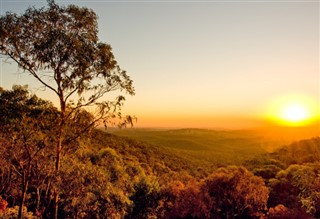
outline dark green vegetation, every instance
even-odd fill
[[[16,86],[10,91],[1,89],[0,94],[0,150],[0,218],[16,218],[20,205],[23,218],[51,218],[54,207],[54,192],[57,185],[60,192],[59,207],[59,218],[266,218],[319,218],[320,211],[320,138],[316,137],[306,140],[298,141],[279,148],[269,154],[261,149],[256,150],[249,156],[250,148],[259,141],[255,135],[251,137],[250,132],[197,130],[190,129],[169,131],[161,131],[160,139],[166,139],[173,135],[180,140],[186,135],[185,142],[193,141],[198,148],[198,139],[202,146],[196,150],[190,146],[185,148],[163,146],[156,143],[152,144],[127,137],[118,136],[92,128],[78,138],[65,143],[68,147],[64,152],[58,177],[54,168],[56,139],[52,133],[56,132],[55,122],[59,111],[48,102],[29,94],[25,87]],[[93,118],[87,112],[83,111],[67,122],[68,128],[65,135],[71,137]],[[200,154],[187,153],[186,151],[199,152],[204,152],[212,150],[211,160],[216,150],[224,152],[216,155],[220,165],[209,160],[201,161]],[[227,154],[233,152],[245,158],[231,160],[236,156]],[[245,150],[236,149],[244,142]],[[214,147],[214,143],[222,145],[218,148]],[[231,145],[223,151],[225,144]],[[227,157],[223,164],[223,156]],[[153,138],[148,136],[147,141]],[[202,140],[200,136],[206,136]]]

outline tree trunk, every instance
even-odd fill
[[[25,200],[27,190],[29,182],[29,176],[31,168],[31,164],[29,161],[26,172],[23,172],[22,177],[22,192],[21,199],[19,207],[18,215],[18,219],[22,219],[23,217],[23,208]]]
[[[24,178],[23,180],[22,187],[22,192],[21,199],[19,207],[18,215],[18,219],[22,219],[23,209],[25,198],[26,192],[26,188],[25,184],[26,186],[25,180],[25,174],[23,174],[22,178]]]
[[[53,219],[58,219],[58,211],[59,199],[59,195],[56,189],[55,188],[54,195],[54,206]]]
[[[58,143],[57,148],[56,161],[55,165],[56,177],[58,177],[60,166],[61,153],[62,149],[62,138],[61,133],[62,135],[62,130],[61,128],[59,135]],[[53,217],[54,219],[58,219],[58,215],[59,197],[59,191],[57,185],[55,185],[54,192],[54,208]]]
[[[36,208],[35,206],[36,211],[39,211],[40,205],[40,195],[41,197],[40,191],[40,187],[37,187],[36,190]]]
[[[55,167],[56,177],[59,177],[60,162],[61,158],[62,146],[62,142],[63,138],[62,135],[64,130],[65,120],[66,107],[63,96],[62,91],[59,96],[60,102],[60,108],[61,112],[60,117],[60,121],[58,134],[57,149],[56,154],[56,158]],[[59,190],[57,186],[55,186],[54,191],[54,204],[53,217],[54,219],[58,219],[58,215],[59,197]]]
[[[59,136],[57,148],[56,155],[55,171],[58,172],[60,168],[61,150],[62,152],[62,140],[61,136]],[[61,135],[60,132],[59,135]]]

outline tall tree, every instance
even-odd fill
[[[120,68],[112,52],[110,45],[100,42],[97,35],[98,30],[96,13],[88,8],[81,8],[74,5],[70,5],[65,7],[57,5],[53,0],[48,0],[48,7],[37,9],[33,7],[28,8],[24,14],[18,15],[14,13],[8,13],[0,18],[0,54],[4,55],[15,61],[21,69],[29,73],[48,89],[55,93],[59,100],[60,113],[58,123],[55,169],[58,176],[62,150],[69,141],[79,136],[82,131],[70,138],[65,136],[66,122],[80,109],[84,107],[95,107],[94,119],[87,127],[83,127],[83,132],[101,121],[105,124],[109,123],[111,118],[120,118],[125,123],[132,123],[132,118],[128,116],[123,118],[121,114],[121,107],[125,98],[120,94],[113,100],[102,100],[104,95],[113,91],[124,91],[131,95],[135,95],[132,81],[125,71]],[[58,192],[56,190],[55,203],[55,218],[57,218]]]
[[[34,95],[30,95],[26,86],[13,86],[13,91],[0,89],[0,152],[1,156],[0,159],[6,162],[9,170],[17,176],[21,185],[20,206],[19,204],[18,218],[22,218],[23,209],[29,187],[30,182],[36,178],[39,178],[39,181],[43,181],[45,177],[43,175],[48,176],[49,172],[44,173],[45,168],[43,164],[40,172],[35,173],[34,168],[38,162],[39,163],[44,164],[49,159],[51,152],[52,139],[50,139],[50,133],[52,133],[54,129],[54,121],[53,119],[57,113],[56,108],[49,102],[38,98]]]

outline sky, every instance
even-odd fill
[[[74,4],[91,8],[98,14],[99,36],[100,40],[111,45],[115,56],[121,68],[126,70],[134,82],[136,96],[127,96],[123,110],[125,114],[137,115],[138,120],[136,127],[244,127],[258,126],[265,122],[267,113],[276,102],[287,97],[302,97],[308,100],[315,114],[319,114],[320,109],[319,36],[319,1],[253,1],[168,1],[109,1],[105,0],[65,1],[55,1],[61,5]],[[55,101],[54,95],[42,90],[37,82],[17,68],[14,64],[8,64],[6,59],[1,58],[0,81],[2,87],[9,89],[15,84],[29,84],[30,89],[38,95]],[[30,4],[39,7],[47,5],[44,0],[30,1],[0,0],[2,16],[7,11],[22,13]]]

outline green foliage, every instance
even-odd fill
[[[283,204],[288,207],[293,208],[304,208],[306,212],[310,215],[314,216],[319,217],[320,213],[320,166],[319,162],[314,164],[294,165],[289,166],[286,170],[283,170],[279,172],[274,180],[270,181],[270,186],[272,190],[269,201],[271,206],[274,206],[278,204]]]
[[[159,186],[155,178],[146,177],[142,177],[140,181],[134,186],[134,193],[130,196],[130,200],[132,200],[133,204],[132,210],[130,212],[127,216],[127,218],[141,219],[152,218],[157,218],[156,215],[156,211],[159,204],[160,196],[160,191]]]
[[[171,172],[175,172],[186,171],[195,175],[199,174],[198,170],[199,166],[192,160],[181,157],[176,153],[174,153],[170,150],[164,147],[160,147],[148,144],[144,142],[138,141],[131,139],[112,135],[100,130],[95,130],[93,134],[96,138],[91,139],[91,144],[96,145],[100,149],[103,145],[107,145],[111,148],[115,150],[125,158],[126,162],[140,163],[141,166],[147,174],[156,175],[170,174]]]
[[[320,163],[320,137],[294,143],[267,155],[266,150],[273,139],[266,141],[264,136],[248,131],[219,131],[188,129],[168,131],[150,131],[142,130],[118,134],[132,137],[136,140],[115,136],[93,128],[98,124],[111,125],[119,118],[121,127],[134,121],[130,116],[125,117],[121,116],[121,108],[125,98],[117,93],[114,100],[101,99],[106,93],[117,91],[135,95],[131,78],[119,66],[112,52],[111,46],[98,40],[97,15],[92,10],[71,5],[67,6],[59,6],[52,0],[48,0],[48,6],[40,9],[30,8],[20,15],[9,12],[0,17],[0,53],[17,63],[22,70],[28,72],[44,86],[56,94],[59,99],[59,111],[49,102],[28,93],[27,87],[15,86],[10,92],[0,87],[0,193],[3,198],[0,203],[0,218],[25,218],[62,218],[263,218],[297,218],[320,217]],[[229,166],[230,164],[247,166],[252,172],[243,167]],[[85,108],[90,108],[92,113],[87,112]],[[270,208],[267,213],[267,201]],[[264,185],[268,183],[269,189]]]
[[[61,161],[61,167],[58,175],[52,166],[55,158],[55,144],[57,140],[52,133],[57,133],[55,117],[60,113],[49,103],[29,94],[26,88],[16,86],[11,92],[1,89],[0,98],[3,119],[8,114],[7,120],[2,120],[0,138],[0,193],[3,198],[3,203],[8,203],[0,217],[15,218],[19,212],[17,205],[22,205],[21,211],[24,217],[38,217],[49,218],[53,216],[52,212],[56,187],[59,191],[59,218],[267,218],[311,218],[320,216],[320,163],[306,163],[296,155],[296,150],[305,157],[315,156],[320,138],[315,138],[295,143],[269,154],[265,153],[243,162],[252,172],[243,167],[231,166],[217,169],[216,165],[209,165],[209,161],[202,161],[191,155],[190,150],[171,148],[118,136],[99,130],[90,128],[80,135],[81,128],[91,122],[93,116],[84,110],[74,111],[64,125],[69,128],[64,133],[64,145],[68,146]],[[199,131],[176,130],[169,134],[179,135],[181,139],[187,132],[191,135]],[[233,142],[228,138],[236,133],[220,133],[220,142]],[[230,162],[226,159],[224,167]],[[290,164],[294,161],[302,164]]]
[[[110,172],[106,171],[104,164],[99,166],[93,164],[89,161],[82,161],[76,156],[71,156],[66,157],[62,163],[61,172],[62,172],[60,185],[61,197],[61,209],[60,216],[70,218],[74,217],[87,218],[104,218],[107,216],[112,218],[123,217],[130,203],[129,199],[126,195],[124,190],[120,189],[118,184],[123,179],[117,179],[118,181],[110,182],[109,177]]]
[[[0,210],[0,217],[3,219],[14,219],[18,218],[19,206],[15,206],[11,208],[7,208],[5,211],[1,212]],[[37,217],[33,215],[33,213],[32,212],[28,212],[26,207],[23,207],[23,218],[26,219],[36,219]]]
[[[60,103],[60,109],[63,114],[68,104],[70,108],[76,109],[93,105],[98,107],[97,113],[105,118],[106,123],[112,116],[117,116],[125,97],[121,96],[116,97],[114,101],[97,101],[106,93],[117,90],[123,90],[132,95],[134,94],[134,89],[131,80],[124,70],[121,70],[112,52],[111,46],[105,43],[99,42],[98,35],[97,16],[92,10],[71,5],[64,7],[58,5],[53,1],[48,1],[48,8],[43,8],[37,9],[33,7],[28,8],[23,14],[19,15],[13,13],[7,12],[6,15],[0,17],[0,53],[10,58],[18,64],[20,68],[29,73],[43,85],[54,92],[59,97]]]
[[[201,129],[188,129],[166,130],[138,129],[130,129],[110,132],[120,136],[124,136],[151,144],[157,147],[163,148],[188,161],[188,163],[192,163],[196,166],[201,166],[207,175],[219,166],[236,165],[241,165],[247,160],[266,152],[261,146],[261,142],[265,141],[254,132],[240,131],[220,131]],[[199,173],[198,170],[193,172]],[[205,175],[201,175],[202,178]]]
[[[97,16],[92,10],[71,5],[63,7],[58,5],[52,0],[48,0],[48,7],[39,9],[29,7],[22,15],[8,12],[0,18],[0,54],[4,55],[17,63],[22,70],[28,72],[44,86],[53,92],[59,99],[59,114],[56,118],[57,128],[54,134],[56,142],[56,151],[55,162],[51,165],[55,167],[55,177],[58,179],[62,153],[66,149],[74,151],[73,142],[101,121],[106,125],[114,122],[115,117],[120,120],[120,125],[132,124],[132,117],[128,116],[123,118],[121,114],[121,108],[125,98],[121,95],[116,96],[114,100],[101,100],[105,94],[114,91],[123,91],[134,96],[134,90],[131,79],[117,63],[111,50],[111,46],[98,40]],[[58,218],[59,191],[56,185],[54,189],[54,219]],[[92,115],[83,112],[83,108],[91,107]],[[28,178],[31,167],[29,162],[27,174],[24,178]],[[25,179],[24,191],[29,181]],[[21,218],[21,207],[18,217]]]
[[[212,218],[259,218],[262,211],[266,210],[269,191],[262,179],[259,177],[255,176],[243,167],[238,167],[232,166],[227,168],[220,168],[207,178],[204,182],[203,188],[208,194],[211,199],[211,203],[210,210]]]
[[[55,142],[50,133],[54,133],[54,123],[53,119],[57,115],[57,111],[50,102],[44,101],[38,98],[34,95],[30,95],[26,87],[14,86],[12,91],[2,90],[0,94],[0,101],[2,104],[0,108],[0,119],[1,123],[0,128],[0,145],[1,159],[9,164],[1,167],[2,176],[6,176],[7,184],[7,188],[2,192],[9,192],[11,187],[22,188],[19,197],[20,201],[19,210],[19,218],[22,218],[24,204],[26,199],[27,191],[30,187],[29,185],[32,180],[37,181],[34,183],[38,190],[41,183],[50,173],[50,170],[46,167],[52,159],[50,157],[52,154],[52,144]],[[35,207],[32,211],[36,211],[39,206],[39,198]],[[12,171],[17,173],[16,177],[12,177]]]
[[[7,90],[1,89],[0,94],[0,125],[3,126],[7,125],[10,123],[16,123],[15,119],[16,120],[21,120],[23,115],[30,117],[39,119],[39,122],[43,121],[39,118],[42,116],[50,116],[50,114],[54,115],[57,111],[55,107],[53,106],[51,102],[43,100],[34,95],[29,94],[28,87],[24,86],[14,85],[11,90]]]

